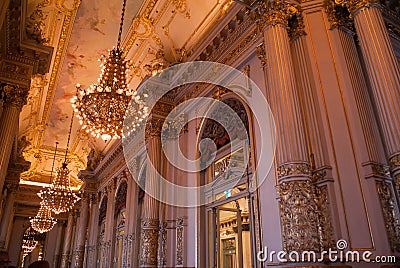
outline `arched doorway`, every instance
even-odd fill
[[[199,140],[210,139],[216,148],[212,162],[201,163],[208,167],[200,173],[202,182],[211,186],[205,193],[205,198],[210,202],[201,210],[205,229],[202,245],[206,248],[206,267],[240,268],[256,266],[255,249],[256,236],[260,233],[255,228],[258,215],[255,211],[254,198],[255,193],[249,192],[249,185],[253,177],[253,171],[251,143],[249,139],[244,142],[243,133],[236,131],[234,125],[227,124],[230,129],[230,135],[220,123],[207,118],[203,125]],[[233,109],[242,121],[248,134],[251,135],[248,113],[243,103],[233,94],[227,94],[221,101]],[[201,151],[201,157],[206,156],[209,145],[199,142],[199,151]],[[223,117],[226,111],[217,109],[211,111],[213,118],[220,118],[219,112]],[[231,180],[236,182],[232,188]]]

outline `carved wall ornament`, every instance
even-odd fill
[[[282,25],[288,26],[289,20],[292,16],[294,16],[299,13],[300,10],[298,6],[283,0],[273,0],[269,1],[261,1],[256,10],[257,23],[263,28],[269,25],[284,24]]]
[[[400,153],[397,154],[391,157],[389,161],[390,163],[390,169],[393,171],[398,171],[396,170],[400,169]]]
[[[319,253],[320,248],[320,244],[318,226],[318,219],[317,206],[314,197],[314,192],[312,183],[309,181],[291,181],[281,183],[278,187],[278,191],[281,221],[283,248],[284,251],[289,252],[295,251],[300,252],[308,250],[314,250]]]
[[[190,11],[188,7],[187,0],[173,0],[172,2],[175,7],[177,11],[184,15],[187,19],[190,19]]]
[[[292,177],[310,177],[311,173],[311,169],[309,164],[308,163],[300,162],[297,163],[295,162],[291,163],[287,163],[280,165],[277,169],[277,175],[279,180],[280,180]]]
[[[45,25],[44,21],[46,20],[47,16],[44,15],[42,10],[40,8],[36,8],[30,15],[27,19],[25,27],[26,31],[28,37],[34,40],[39,44],[43,44],[49,41],[45,36],[44,31]]]
[[[376,184],[377,190],[379,197],[384,218],[387,234],[392,251],[400,252],[400,217],[398,207],[396,204],[396,200],[390,183],[385,181],[377,181]]]
[[[265,47],[264,43],[260,43],[256,48],[256,56],[260,59],[262,67],[268,66],[267,65],[267,61],[266,56]]]

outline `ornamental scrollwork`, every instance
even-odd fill
[[[176,264],[179,265],[183,265],[183,244],[184,226],[184,219],[182,218],[178,218],[176,221]]]
[[[308,250],[313,250],[317,252],[320,250],[320,244],[318,228],[318,212],[316,203],[314,197],[314,192],[312,182],[303,180],[305,181],[293,181],[281,183],[278,187],[279,204],[280,208],[283,246],[284,251],[289,252],[295,251],[300,252]]]
[[[26,103],[27,105],[27,99],[29,92],[29,88],[23,88],[19,86],[16,86],[8,84],[1,84],[0,86],[1,88],[0,92],[1,91],[3,92],[5,101],[5,105],[10,105],[15,106],[19,109],[21,109]]]
[[[353,32],[355,32],[354,25],[352,20],[350,17],[350,12],[347,7],[343,4],[338,3],[338,1],[334,0],[325,0],[324,4],[325,12],[326,12],[329,23],[330,23],[331,29],[341,27],[345,28]]]
[[[270,25],[282,24],[288,27],[289,20],[291,17],[299,13],[299,7],[287,2],[283,0],[274,0],[270,1],[264,1],[259,4],[256,10],[256,15],[257,23],[261,26],[259,27],[264,27]]]
[[[334,249],[336,246],[334,234],[334,229],[332,223],[332,219],[329,198],[328,189],[328,185],[323,185],[319,187],[315,187],[315,198],[318,209],[318,227],[320,243],[321,250]]]
[[[392,189],[391,184],[385,181],[377,181],[376,184],[377,190],[379,197],[384,218],[386,228],[387,236],[389,240],[390,248],[391,246],[392,251],[400,252],[400,225],[399,221],[400,221],[399,213],[394,194]]]
[[[158,261],[158,250],[159,224],[158,220],[152,219],[154,220],[142,220],[141,233],[140,263],[143,265],[157,265]]]
[[[311,174],[311,169],[309,164],[300,162],[298,163],[287,163],[280,165],[277,169],[277,175],[280,180],[291,177],[309,177]]]

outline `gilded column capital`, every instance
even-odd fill
[[[161,131],[164,123],[164,119],[160,118],[150,118],[152,119],[148,119],[145,128],[145,134],[146,140],[152,137],[161,137]]]
[[[29,92],[29,88],[23,88],[19,86],[16,86],[8,84],[1,84],[0,86],[2,91],[4,95],[5,103],[6,107],[8,105],[16,106],[19,110],[20,109],[27,103],[27,99]]]
[[[324,3],[324,8],[327,15],[327,17],[331,27],[330,26],[331,29],[339,27],[343,27],[350,30],[354,32],[354,27],[353,22],[351,18],[350,12],[345,1],[331,0],[325,0]]]
[[[353,14],[357,13],[360,9],[372,7],[370,6],[379,6],[379,0],[349,0],[347,1],[346,1],[349,8],[349,11]],[[337,2],[343,2],[343,0],[334,0]]]
[[[300,12],[300,8],[296,5],[294,5],[283,0],[268,0],[260,3],[256,10],[256,17],[259,24],[262,28],[271,25],[282,24],[288,26],[290,18]]]
[[[290,19],[288,25],[288,32],[290,40],[294,40],[301,36],[306,35],[304,23],[304,19],[300,8],[298,8],[298,12],[295,13]]]
[[[378,0],[331,0],[333,1],[335,5],[339,5],[348,7],[350,13],[354,15],[356,13],[361,9],[366,8],[368,8],[372,6],[380,6],[380,1]]]

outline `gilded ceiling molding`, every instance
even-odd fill
[[[173,0],[172,2],[178,12],[182,14],[187,18],[190,19],[190,9],[188,7],[187,0]]]
[[[53,102],[55,90],[55,86],[58,80],[60,72],[62,67],[62,63],[65,56],[67,46],[71,33],[74,21],[76,16],[77,10],[80,4],[80,0],[74,0],[73,4],[71,9],[65,8],[64,4],[65,0],[58,0],[57,5],[65,14],[63,23],[57,48],[53,62],[53,66],[51,71],[47,93],[45,103],[43,110],[43,115],[41,121],[38,125],[46,126],[48,119],[51,106]],[[41,145],[43,140],[44,130],[39,133],[38,141],[38,145]]]

